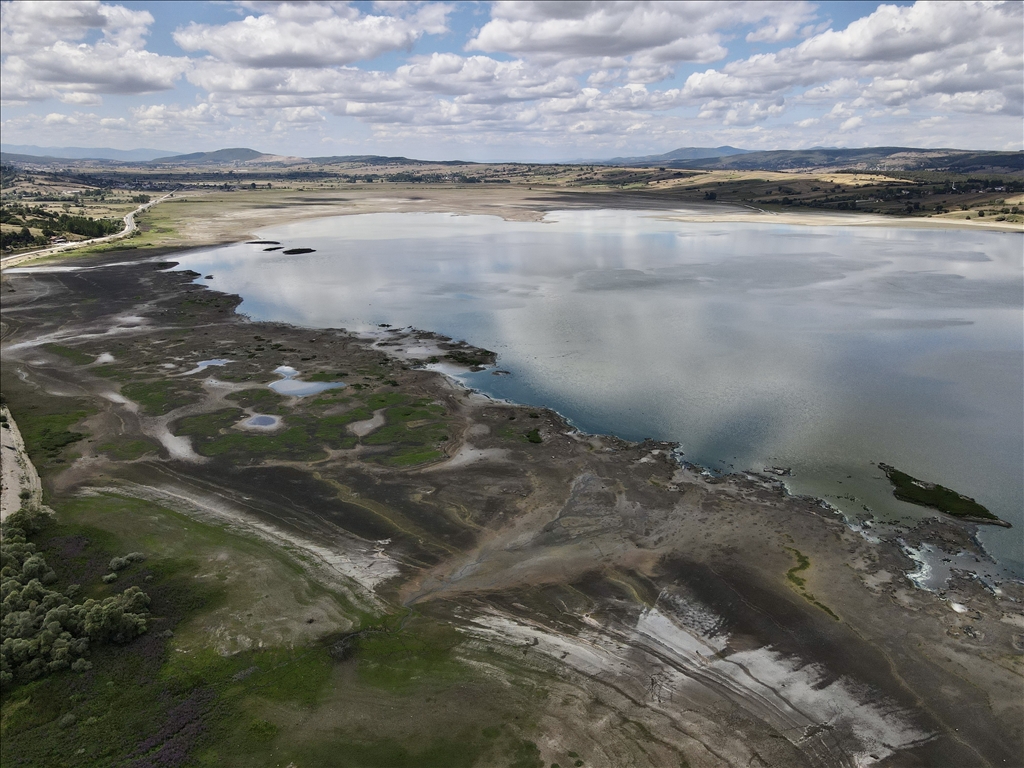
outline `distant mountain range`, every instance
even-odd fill
[[[917,171],[930,170],[963,173],[1015,174],[1024,172],[1024,152],[1009,152],[897,147],[839,148],[818,147],[802,150],[757,151],[721,146],[717,147],[683,147],[664,154],[589,161],[585,164],[630,167],[657,167],[700,170],[775,171],[844,169],[870,171]],[[249,148],[232,148],[178,155],[149,149],[123,150],[92,148],[59,148],[4,144],[0,158],[5,163],[36,165],[60,165],[74,159],[107,166],[129,165],[172,166],[243,166],[352,165],[376,166],[423,165],[470,165],[464,161],[427,161],[408,158],[373,155],[330,156],[307,158],[268,154]]]
[[[716,148],[700,147],[684,147],[663,154],[634,157],[619,157],[601,161],[584,161],[593,164],[627,166],[636,167],[640,166],[661,165],[678,161],[726,157],[750,153],[754,151],[727,146],[714,147]]]
[[[34,145],[17,145],[4,143],[0,145],[0,150],[4,153],[60,159],[90,159],[111,160],[129,162],[149,161],[157,158],[178,154],[172,151],[145,148],[130,150],[121,150],[110,148],[62,147],[45,147]]]
[[[641,162],[640,166],[662,166],[675,168],[719,170],[766,170],[775,171],[817,169],[887,170],[938,170],[962,173],[980,172],[993,173],[1024,173],[1024,152],[973,151],[943,148],[931,149],[900,147],[871,147],[853,149],[839,148],[818,148],[803,150],[754,151],[719,157]]]

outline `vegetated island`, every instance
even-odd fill
[[[878,467],[884,471],[894,488],[894,495],[897,499],[918,505],[936,509],[942,512],[969,522],[995,525],[1010,528],[1011,524],[999,518],[972,498],[963,495],[944,486],[919,480],[889,465],[879,462]]]

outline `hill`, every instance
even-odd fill
[[[407,158],[402,156],[355,155],[345,156],[328,156],[308,158],[309,162],[319,165],[359,164],[379,166],[394,165],[472,165],[476,163],[458,160],[431,161]]]
[[[207,152],[201,152],[155,158],[149,162],[156,164],[197,165],[218,164],[236,162],[245,162],[267,157],[264,153],[248,148],[228,148]]]
[[[682,147],[664,154],[633,157],[619,157],[601,161],[592,161],[596,164],[609,165],[634,166],[662,165],[675,161],[725,157],[749,153],[753,151],[728,146],[713,147]]]
[[[674,160],[658,164],[674,168],[718,170],[762,170],[777,171],[823,169],[829,168],[868,171],[941,171],[959,173],[988,173],[1000,174],[1024,172],[1024,153],[946,149],[928,149],[897,147],[871,147],[858,149],[822,148],[803,150],[782,150],[753,152],[725,157]]]
[[[127,162],[145,162],[160,157],[172,156],[177,153],[165,150],[146,148],[123,150],[107,148],[65,147],[45,147],[33,145],[0,144],[0,151],[6,154],[41,157],[56,159],[86,159],[109,160]]]

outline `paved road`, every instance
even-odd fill
[[[125,227],[121,232],[103,237],[67,243],[38,250],[7,256],[0,258],[0,269],[11,267],[30,260],[71,250],[90,245],[113,241],[130,236],[137,228],[135,221],[135,216],[143,212],[154,205],[170,197],[172,192],[162,197],[140,206],[123,217]]]

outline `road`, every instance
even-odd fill
[[[105,243],[127,237],[138,229],[134,217],[169,197],[174,193],[170,193],[140,206],[122,218],[126,227],[120,232],[112,235],[80,241],[66,243],[33,251],[6,256],[0,258],[0,269],[9,268],[30,260],[71,250],[90,245]]]

